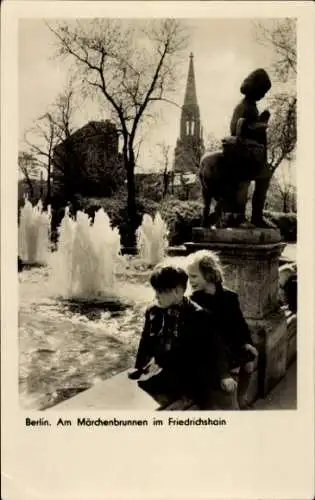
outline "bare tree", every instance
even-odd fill
[[[212,152],[222,150],[222,141],[216,137],[213,133],[209,133],[206,135],[205,144],[205,150],[209,152]]]
[[[33,181],[34,177],[38,177],[40,169],[35,157],[31,153],[24,151],[20,151],[18,155],[18,166],[28,186],[30,196],[33,197],[34,193]]]
[[[270,125],[268,129],[268,165],[270,179],[283,160],[290,158],[296,147],[297,138],[296,117],[296,108],[297,104],[296,89],[297,62],[296,41],[296,23],[295,19],[288,19],[286,18],[273,21],[269,27],[261,23],[255,24],[256,36],[256,40],[261,44],[271,47],[273,50],[274,58],[271,71],[274,80],[280,84],[284,90],[270,97],[269,102],[271,113]]]
[[[36,156],[39,164],[47,170],[47,197],[46,201],[48,205],[51,198],[51,185],[52,163],[53,153],[54,147],[59,143],[59,138],[55,124],[50,113],[47,113],[38,119],[36,126],[25,134],[25,141],[28,145],[32,154]],[[35,138],[31,140],[27,137],[31,134]]]
[[[76,63],[77,73],[86,88],[93,89],[101,96],[110,109],[122,136],[123,144],[122,151],[127,180],[128,197],[127,201],[130,224],[134,225],[136,218],[135,185],[134,171],[135,165],[135,143],[136,137],[144,121],[151,118],[154,113],[153,103],[164,101],[171,102],[170,98],[175,89],[174,85],[178,76],[178,61],[187,38],[179,22],[173,19],[131,22],[111,19],[93,19],[68,23],[60,23],[55,26],[49,26],[56,37],[58,54],[62,57],[70,57]]]
[[[271,103],[272,118],[268,132],[268,166],[271,173],[272,174],[282,162],[285,159],[289,159],[296,147],[297,136],[296,119],[296,97],[285,94],[281,94],[274,97]]]
[[[73,83],[71,78],[64,91],[60,93],[55,102],[53,106],[53,111],[51,114],[51,119],[55,125],[58,135],[61,141],[68,139],[74,131],[73,119],[73,115],[76,109],[77,105],[75,101],[75,92],[72,84]]]
[[[296,210],[296,187],[293,178],[291,161],[288,161],[286,168],[280,168],[274,175],[271,187],[271,191],[273,190],[280,200],[282,205],[280,209],[285,213],[291,212]]]
[[[35,126],[25,134],[25,141],[29,148],[31,154],[36,157],[38,162],[47,172],[47,190],[46,203],[49,204],[51,199],[51,186],[52,180],[53,158],[55,147],[63,141],[71,136],[74,129],[72,125],[73,114],[75,107],[73,100],[74,98],[74,92],[70,84],[69,84],[64,92],[58,96],[50,111],[39,117]]]
[[[172,172],[171,171],[171,165],[170,158],[172,147],[164,141],[163,142],[158,144],[158,146],[160,150],[161,157],[159,161],[160,167],[161,165],[163,180],[163,192],[162,197],[164,198],[167,194],[168,192],[171,179]]]
[[[273,68],[274,76],[282,82],[286,82],[291,79],[295,80],[297,72],[296,32],[296,20],[291,18],[284,18],[272,22],[272,26],[268,28],[262,23],[256,23],[256,38],[259,43],[273,48],[274,54],[274,59]]]

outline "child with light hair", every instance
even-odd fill
[[[251,374],[254,370],[258,355],[257,351],[253,344],[250,331],[241,310],[237,293],[223,286],[224,280],[223,268],[219,256],[214,252],[207,250],[201,250],[187,256],[187,269],[192,292],[191,299],[210,313],[216,329],[220,336],[228,352],[229,370],[238,382],[237,398],[232,398],[230,394],[218,393],[214,396],[220,406],[229,409],[243,408],[247,406],[246,394],[249,384]]]

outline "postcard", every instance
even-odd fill
[[[3,499],[231,499],[311,499],[314,495],[314,262],[315,7],[311,2],[154,2],[54,2],[10,1],[3,5],[2,27],[1,198],[2,371]]]

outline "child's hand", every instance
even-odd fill
[[[243,347],[244,350],[251,354],[256,358],[258,357],[258,350],[251,344],[245,344]]]
[[[152,358],[146,365],[138,369],[134,369],[130,372],[128,374],[128,378],[136,380],[137,379],[150,372],[151,370],[151,368],[154,364],[154,358]]]
[[[135,369],[133,370],[128,373],[128,378],[131,379],[135,380],[140,378],[143,372],[141,371],[143,370]]]
[[[253,372],[255,368],[255,363],[253,362],[249,362],[244,365],[244,369],[246,373],[253,373]]]
[[[249,344],[245,344],[243,347],[244,351],[245,349],[246,354],[248,354],[254,359],[252,359],[244,364],[244,369],[247,373],[251,373],[254,371],[256,363],[258,356],[258,352],[256,348],[253,345]]]
[[[156,363],[154,358],[152,358],[148,364],[143,368],[143,373],[145,374],[149,374],[150,377],[157,374],[161,371],[161,367],[158,365]]]
[[[237,386],[237,382],[231,377],[228,377],[221,380],[221,388],[226,392],[233,392],[236,390]]]

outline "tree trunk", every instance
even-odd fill
[[[171,172],[165,171],[163,177],[163,182],[164,186],[163,193],[163,198],[165,198],[169,191],[170,185],[170,184],[172,181],[172,177]]]
[[[51,158],[48,159],[47,176],[47,192],[45,202],[46,208],[51,202],[51,162],[52,164]]]
[[[136,214],[136,209],[135,186],[135,179],[134,172],[135,164],[134,157],[132,149],[129,153],[129,157],[127,161],[127,177],[128,199],[127,203],[128,209],[128,215],[132,221],[135,218]]]
[[[283,211],[284,213],[288,213],[289,212],[288,205],[288,195],[289,194],[285,193],[283,195]]]
[[[40,175],[40,199],[43,199],[44,192],[43,185],[44,185],[43,178],[43,173],[41,170]]]
[[[29,190],[29,194],[31,199],[33,199],[34,195],[34,191],[32,182],[30,178],[27,173],[26,175],[24,172],[25,178],[25,179],[27,183]]]
[[[134,172],[135,164],[135,160],[133,150],[131,146],[127,147],[129,148],[124,148],[123,154],[126,171],[127,179],[127,205],[128,223],[128,227],[126,237],[125,246],[132,247],[136,247],[136,238],[135,234],[137,227],[137,218],[136,201],[135,178]]]
[[[171,181],[171,194],[174,195],[174,188],[175,176],[174,172],[172,172]]]

